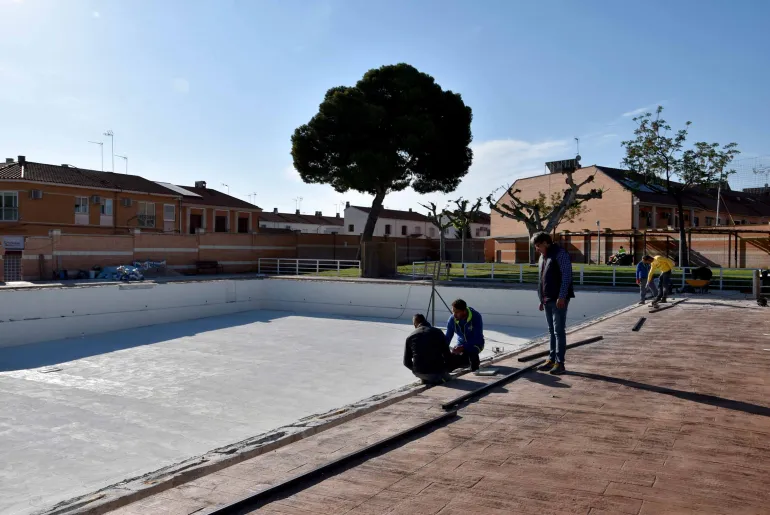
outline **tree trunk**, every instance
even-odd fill
[[[464,258],[465,244],[465,232],[463,229],[462,233],[461,244],[462,245],[461,252],[461,261],[464,267],[465,262]]]
[[[439,258],[439,265],[440,263],[440,266],[444,259],[445,253],[445,238],[444,231],[439,228],[440,232]]]
[[[376,223],[382,210],[385,196],[385,193],[377,193],[374,198],[361,239],[361,243],[372,241],[373,234]]]
[[[680,267],[685,267],[689,266],[689,258],[684,219],[683,199],[677,197],[676,201],[679,214],[679,249],[678,262]]]

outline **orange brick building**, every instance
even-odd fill
[[[199,182],[191,187],[182,187],[166,183],[157,183],[138,176],[82,169],[68,165],[52,165],[27,161],[23,155],[16,160],[8,159],[0,165],[0,256],[4,257],[4,277],[20,277],[21,255],[27,237],[55,234],[126,235],[133,233],[199,234],[207,232],[238,233],[247,234],[257,232],[260,210],[257,206],[218,191],[207,188],[205,182]]]
[[[717,220],[717,189],[694,188],[686,195],[683,214],[679,213],[671,197],[658,189],[633,182],[633,175],[624,170],[593,165],[575,171],[574,177],[576,182],[581,182],[593,173],[595,180],[590,186],[604,190],[602,198],[590,200],[585,205],[587,210],[576,220],[560,224],[556,232],[580,233],[613,232],[677,231],[680,216],[684,216],[685,228],[702,229],[719,226],[746,227],[746,229],[764,229],[770,220],[770,192],[743,192],[731,191],[727,185],[721,191],[719,220]],[[495,261],[520,261],[528,257],[528,234],[525,224],[492,212],[491,235],[494,240],[494,247],[490,243],[488,254],[493,254]],[[521,190],[520,197],[524,200],[534,200],[542,192],[550,198],[551,193],[563,191],[566,187],[563,174],[555,173],[520,179],[514,183],[513,188]],[[498,200],[498,204],[509,202],[510,198],[507,192]],[[616,238],[614,246],[629,245],[629,241],[623,242]],[[615,249],[610,247],[602,250],[602,256]]]

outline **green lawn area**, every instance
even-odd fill
[[[537,283],[537,266],[499,263],[494,263],[494,278],[491,263],[468,263],[465,274],[461,263],[452,263],[448,280],[462,279],[466,277],[470,279],[492,279],[508,282]],[[592,285],[597,286],[613,284],[613,267],[601,265],[589,265],[573,264],[574,284]],[[748,269],[738,270],[722,270],[722,279],[723,287],[727,289],[734,289],[751,287],[752,270]],[[635,287],[635,266],[629,267],[617,267],[614,271],[614,286],[622,286]],[[410,264],[398,266],[398,274],[411,277],[413,271],[418,278],[432,275],[434,268],[432,264],[426,268],[424,264],[414,266]],[[356,267],[351,269],[331,270],[312,275],[335,277],[359,277],[359,271]],[[719,268],[711,268],[714,275],[712,282],[712,288],[718,288],[719,280]],[[677,287],[681,282],[681,269],[675,269],[673,274],[672,281]],[[441,280],[447,280],[445,270],[441,275]]]

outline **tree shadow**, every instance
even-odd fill
[[[608,382],[642,390],[663,394],[690,401],[712,406],[768,417],[770,417],[770,407],[763,406],[740,401],[733,400],[715,396],[651,385],[630,380],[597,374],[581,372],[568,372],[569,375]]]
[[[555,388],[571,388],[571,386],[563,382],[559,376],[550,374],[546,372],[534,372],[523,375],[522,379],[544,386]]]

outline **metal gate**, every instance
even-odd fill
[[[6,253],[4,256],[4,282],[18,281],[22,281],[22,253]]]

